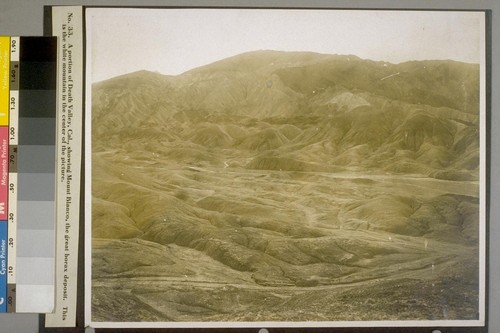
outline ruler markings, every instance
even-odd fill
[[[17,165],[18,137],[19,99],[19,53],[20,37],[11,37],[10,44],[10,89],[9,112],[9,180],[8,205],[8,265],[7,288],[7,312],[16,312],[16,305],[17,249],[17,186],[18,188]]]
[[[7,287],[8,265],[8,246],[9,242],[8,231],[8,164],[9,142],[8,136],[9,128],[10,92],[10,64],[11,42],[10,37],[4,36],[0,36],[0,312],[7,312]]]
[[[8,221],[8,197],[9,181],[8,177],[9,173],[8,167],[9,161],[9,126],[0,126],[0,221]]]

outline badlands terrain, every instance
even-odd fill
[[[447,61],[418,61],[395,64],[365,60],[353,56],[257,51],[235,56],[176,76],[140,71],[95,84],[92,88],[92,315],[94,321],[143,321],[147,322],[400,320],[437,320],[478,319],[479,187],[479,65]]]

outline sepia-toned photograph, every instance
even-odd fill
[[[184,8],[86,8],[86,107],[86,177],[87,181],[86,240],[92,250],[87,256],[86,310],[93,327],[242,327],[266,324],[270,326],[484,326],[485,312],[485,219],[486,191],[485,12],[453,11]]]

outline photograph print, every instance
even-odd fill
[[[243,327],[264,325],[285,327],[394,326],[483,326],[485,317],[485,231],[486,189],[485,12],[279,9],[179,8],[86,8],[87,109],[86,114],[86,197],[87,203],[86,322],[95,327]]]

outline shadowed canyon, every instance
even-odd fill
[[[159,321],[163,322],[224,321],[451,320],[478,319],[479,305],[479,65],[447,61],[415,61],[396,64],[366,60],[357,57],[298,52],[256,51],[235,56],[176,76],[140,71],[94,84],[92,88],[92,310],[93,321]]]

